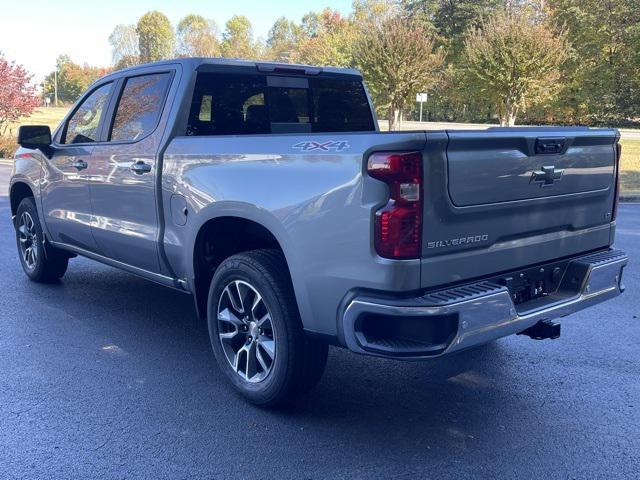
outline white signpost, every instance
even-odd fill
[[[416,96],[416,101],[420,103],[420,108],[419,121],[422,122],[423,103],[428,101],[428,94],[426,93],[418,93]]]

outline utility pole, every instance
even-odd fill
[[[57,74],[57,63],[54,72],[54,106],[58,107],[58,93]]]

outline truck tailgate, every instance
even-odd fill
[[[479,131],[428,132],[424,173],[425,177],[422,268],[421,283],[423,287],[447,284],[523,267],[606,247],[611,243],[613,225],[611,219],[615,193],[617,131],[612,129],[565,128],[498,128]]]

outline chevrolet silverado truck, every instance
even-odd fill
[[[475,347],[507,335],[523,333],[537,339],[558,338],[560,331],[554,320],[621,294],[626,254],[613,248],[620,159],[619,134],[615,129],[564,128],[491,128],[484,130],[381,132],[361,76],[356,70],[202,58],[169,61],[139,66],[112,73],[94,83],[52,134],[47,126],[22,126],[10,186],[10,201],[20,261],[27,276],[37,282],[56,281],[64,275],[70,258],[80,255],[127,271],[193,296],[197,314],[207,321],[215,359],[234,387],[253,403],[271,406],[313,388],[324,372],[329,343],[361,354],[411,360],[430,359]]]

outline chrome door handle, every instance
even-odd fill
[[[150,172],[152,167],[148,164],[142,161],[138,161],[131,165],[130,169],[135,173],[139,175]]]
[[[78,170],[82,170],[87,168],[88,166],[87,162],[81,159],[78,159],[80,160],[76,160],[73,164],[73,168],[74,167]]]

